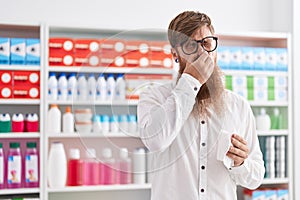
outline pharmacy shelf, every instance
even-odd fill
[[[0,137],[1,139],[8,138],[40,138],[40,133],[30,132],[12,132],[8,133],[0,133]]]
[[[135,138],[137,134],[128,135],[128,134],[122,132],[114,133],[109,133],[105,134],[99,133],[81,133],[75,132],[73,133],[49,133],[48,136],[50,138],[110,138],[114,137],[129,138]]]
[[[262,183],[263,185],[267,185],[280,184],[287,184],[289,183],[289,179],[287,178],[271,178],[273,179],[269,178],[265,178]]]
[[[0,190],[0,195],[9,195],[24,194],[32,194],[39,193],[40,191],[40,189],[38,188],[21,188],[19,189],[8,189]]]
[[[224,69],[221,71],[223,71],[225,75],[230,75],[247,76],[257,76],[261,75],[266,76],[288,76],[288,72],[284,71],[262,71],[256,70],[258,71],[252,70],[228,70]]]
[[[249,102],[251,106],[262,107],[266,107],[264,106],[271,107],[287,107],[289,105],[288,101],[247,101]]]
[[[103,191],[113,191],[132,190],[146,190],[151,189],[151,184],[127,184],[125,185],[110,185],[92,186],[76,186],[60,188],[55,189],[51,188],[49,188],[47,189],[49,193],[53,193],[70,192],[84,192]]]
[[[288,130],[284,129],[281,130],[281,129],[277,130],[271,130],[265,131],[257,130],[258,137],[259,136],[288,136],[289,133]]]
[[[0,104],[11,105],[38,105],[40,104],[40,100],[38,99],[0,99]]]
[[[15,71],[15,70],[22,71],[38,71],[42,68],[40,66],[36,65],[0,65],[0,70],[4,70]]]
[[[127,67],[98,67],[80,66],[82,67],[76,66],[67,67],[59,66],[49,66],[48,68],[50,72],[67,72],[86,73],[119,73],[124,74],[122,73],[129,74],[173,74],[176,72],[172,69],[166,68],[147,68]]]
[[[129,106],[127,105],[136,106],[138,104],[138,100],[129,100],[111,101],[108,100],[104,101],[97,100],[93,101],[61,101],[57,100],[57,101],[50,100],[49,99],[48,104],[66,105],[97,105],[110,106],[108,105],[115,106]]]

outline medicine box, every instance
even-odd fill
[[[240,47],[230,47],[230,63],[229,65],[231,69],[236,70],[241,70],[242,68],[242,51]]]
[[[10,63],[10,39],[8,38],[4,38],[0,37],[0,64],[3,65],[9,65]]]
[[[150,44],[150,66],[153,67],[172,68],[173,68],[173,58],[171,52],[171,47],[169,43],[165,41],[151,41]]]
[[[75,42],[75,46],[74,65],[77,66],[100,66],[100,40],[96,39],[76,39]]]
[[[253,49],[254,53],[254,69],[257,70],[265,70],[266,59],[265,50],[263,47],[256,47]]]
[[[125,58],[124,60],[125,54],[125,41],[120,39],[111,39],[107,38],[102,40],[101,39],[100,46],[100,65],[103,67],[123,67],[125,64]]]
[[[26,42],[24,38],[11,38],[10,41],[10,64],[13,65],[23,65],[27,63],[25,63],[26,57]]]
[[[285,48],[277,48],[276,53],[277,51],[277,70],[280,71],[288,71],[288,60],[287,49]]]
[[[277,66],[277,56],[276,49],[274,48],[265,48],[265,53],[266,59],[265,70],[270,71],[275,71]]]
[[[139,40],[128,40],[126,43],[125,50],[126,48],[125,55],[125,65],[128,67],[148,67],[150,63],[149,59],[150,55],[150,49],[149,44],[147,41]]]
[[[254,58],[253,47],[243,47],[241,48],[242,54],[242,60],[241,69],[246,70],[253,70],[254,66]]]
[[[26,39],[26,64],[29,65],[40,65],[40,55],[41,57],[40,48],[40,40],[38,39]]]

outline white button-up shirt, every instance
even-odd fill
[[[238,95],[226,90],[225,99],[224,115],[220,116],[216,115],[212,107],[208,107],[206,115],[195,114],[193,109],[196,102],[195,98],[200,89],[201,85],[198,80],[189,75],[184,73],[176,84],[169,84],[149,88],[140,95],[140,100],[138,106],[138,118],[141,136],[143,142],[150,152],[151,163],[149,173],[152,177],[152,189],[151,200],[233,200],[237,199],[236,192],[236,186],[240,185],[247,188],[254,189],[260,185],[264,175],[264,164],[255,127],[255,120],[250,106],[247,101]],[[249,155],[242,165],[237,167],[233,167],[233,161],[226,156],[231,144],[231,136],[233,133],[238,134],[246,140],[249,151]]]

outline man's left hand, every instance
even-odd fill
[[[246,140],[239,136],[240,135],[234,134],[233,134],[231,138],[231,141],[232,145],[226,155],[234,161],[234,166],[239,166],[243,164],[245,159],[247,158],[249,153],[249,149],[248,149]]]

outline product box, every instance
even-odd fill
[[[40,84],[40,76],[38,71],[14,71],[13,74],[13,86],[39,86]]]
[[[285,76],[275,76],[274,79],[274,87],[277,88],[287,88],[288,86],[288,78]]]
[[[276,49],[277,55],[277,70],[280,71],[288,71],[288,56],[287,49],[285,48],[278,48]]]
[[[0,85],[0,98],[6,98],[4,99],[8,98],[12,98],[13,97],[13,93],[12,90],[13,92],[12,86],[6,86]]]
[[[173,68],[173,58],[171,52],[171,47],[169,43],[165,41],[151,41],[150,43],[149,41],[150,47],[150,67],[156,67],[169,68]]]
[[[274,48],[265,48],[266,62],[265,66],[265,70],[270,71],[275,71],[277,66],[277,56],[276,49]]]
[[[100,64],[100,40],[96,39],[77,39],[73,42],[75,42],[75,52],[74,65],[77,66],[99,66]]]
[[[253,47],[241,47],[242,54],[242,58],[241,69],[246,70],[253,70],[254,66],[254,58]]]
[[[274,99],[277,101],[287,101],[288,99],[288,93],[287,89],[277,88],[276,87],[274,91],[275,97]]]
[[[235,88],[247,88],[247,76],[243,75],[233,75],[232,78],[232,87]]]
[[[246,99],[248,99],[248,93],[247,88],[235,87],[233,87],[233,92],[234,92]]]
[[[254,69],[257,70],[265,70],[266,59],[265,50],[263,47],[256,47],[253,49],[254,53]]]
[[[29,38],[31,39],[26,39],[26,64],[29,65],[40,65],[40,55],[41,57],[40,48],[40,40],[38,39],[33,39]]]
[[[242,51],[240,47],[230,47],[230,61],[229,65],[231,69],[238,70],[243,69],[241,68],[242,66]]]
[[[230,69],[230,62],[231,58],[230,53],[230,47],[226,46],[221,46],[217,48],[218,54],[217,58],[217,62],[221,69]]]
[[[254,86],[255,90],[256,88],[267,89],[268,87],[268,77],[266,76],[261,76],[257,75],[259,76],[254,76],[253,79]]]
[[[13,72],[9,71],[0,71],[0,85],[12,86],[12,80]]]
[[[276,190],[268,189],[265,191],[265,200],[277,200],[277,191]]]
[[[74,62],[74,40],[70,38],[50,38],[49,41],[49,65],[52,66],[72,66]]]
[[[146,41],[140,40],[129,40],[126,42],[125,49],[125,65],[128,67],[148,67],[150,62],[149,63],[150,53],[149,43]]]
[[[38,99],[40,96],[39,87],[35,86],[30,86],[32,87],[26,86],[18,85],[13,87],[13,98],[17,98],[34,99]]]
[[[260,88],[255,88],[254,91],[254,100],[257,101],[268,101],[268,89]]]
[[[261,190],[254,190],[244,189],[244,199],[247,200],[265,200],[265,191]]]
[[[172,75],[163,75],[143,74],[127,74],[124,76],[126,83],[126,98],[129,99],[139,99],[139,96],[142,91],[151,86],[160,85],[167,83],[171,81],[172,81]]]
[[[101,40],[100,47],[100,65],[103,67],[121,67],[125,66],[125,41],[120,39],[110,39],[109,38]]]
[[[0,64],[2,65],[6,65],[10,64],[10,38],[4,38],[0,37]]]
[[[277,199],[284,200],[288,200],[289,199],[288,190],[286,189],[278,189],[277,192]]]
[[[232,76],[230,75],[225,75],[225,88],[229,90],[233,90],[232,85]]]
[[[11,38],[10,41],[10,64],[15,65],[22,65],[27,63],[25,63],[26,57],[26,42],[24,38]]]

